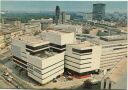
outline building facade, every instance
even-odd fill
[[[112,69],[122,58],[127,56],[127,52],[128,52],[127,48],[128,44],[127,42],[126,35],[117,35],[109,36],[95,37],[97,36],[82,34],[84,35],[78,35],[77,38],[78,39],[82,41],[88,41],[99,44],[102,46],[101,54],[100,59],[100,70],[104,72],[104,74],[106,74],[108,70]]]
[[[81,43],[71,44],[67,45],[66,49],[65,60],[65,68],[69,69],[80,74],[81,74],[92,71],[100,69],[100,59],[101,51],[101,47],[100,45],[96,45],[86,41]]]
[[[72,43],[74,39],[74,35],[73,33],[49,31],[47,32],[42,32],[44,33],[40,35],[43,36],[40,38],[39,36],[38,38],[33,36],[22,36],[18,38],[13,39],[12,43],[12,47],[11,49],[13,56],[13,60],[16,65],[21,67],[22,68],[27,71],[28,76],[32,78],[38,82],[42,84],[43,84],[47,83],[55,78],[60,75],[63,74],[64,70],[64,60],[65,50],[66,44]],[[69,41],[67,41],[66,37],[69,36]]]
[[[60,52],[60,53],[53,50],[50,46],[49,41],[45,41],[38,39],[34,37],[28,36],[24,36],[24,37],[17,39],[13,39],[12,47],[13,59],[14,63],[22,68],[27,71],[28,76],[32,78],[38,82],[42,84],[44,84],[52,80],[57,77],[57,76],[62,74],[64,71],[64,52]]]

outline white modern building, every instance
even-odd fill
[[[57,52],[53,50],[50,46],[49,41],[41,40],[41,39],[30,36],[24,36],[17,39],[14,39],[12,43],[12,50],[13,56],[13,60],[16,64],[17,65],[26,70],[27,70],[28,74],[28,76],[32,78],[42,84],[44,84],[52,80],[57,77],[57,76],[62,74],[64,71],[64,52]]]
[[[114,67],[114,65],[116,65],[123,57],[127,56],[127,47],[128,43],[126,39],[126,36],[124,35],[116,35],[112,36],[108,36],[100,37],[100,44],[102,44],[102,53],[101,58],[100,69],[103,70],[108,70]]]
[[[100,70],[105,72],[104,73],[104,75],[107,71],[108,70],[109,70],[113,68],[123,57],[127,56],[127,51],[128,53],[127,46],[128,46],[127,37],[126,35],[121,35],[105,36],[99,37],[91,35],[84,34],[82,35],[77,35],[77,39],[84,41],[88,41],[99,44],[103,47],[102,48],[101,54],[102,52],[100,59]]]
[[[50,41],[51,48],[52,46],[55,50],[60,51],[65,51],[65,48],[67,44],[71,44],[72,43],[76,40],[75,37],[74,33],[72,32],[60,31],[50,30],[46,30],[48,31],[43,31],[41,34],[41,38],[45,39],[46,40]],[[68,41],[67,39],[68,37]]]
[[[101,46],[99,45],[94,44],[87,41],[83,42],[77,42],[73,44],[68,44],[66,47],[65,62],[65,68],[69,69],[80,74],[87,72],[94,71],[98,71],[96,70],[100,69],[100,62],[101,50]]]
[[[74,33],[61,32],[53,31],[49,31],[47,32],[43,32],[42,35],[42,40],[40,37],[30,36],[22,36],[18,38],[13,39],[12,44],[12,48],[13,60],[16,64],[17,65],[26,70],[27,70],[28,74],[28,76],[32,78],[42,84],[44,84],[52,80],[58,76],[59,75],[63,74],[64,70],[64,60],[65,50],[66,44],[72,43],[74,39]],[[69,37],[69,40],[67,40],[67,37]]]

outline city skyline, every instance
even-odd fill
[[[125,1],[55,1],[57,2],[53,1],[2,1],[1,4],[1,11],[16,12],[42,12],[51,11],[55,11],[55,9],[57,5],[60,7],[61,11],[72,12],[72,11],[75,12],[92,12],[92,10],[93,4],[98,3],[102,3],[106,4],[106,12],[109,13],[118,12],[122,13],[126,13],[127,11],[127,2]]]

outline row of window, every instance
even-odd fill
[[[61,49],[66,47],[66,45],[59,45],[51,43],[50,42],[50,46],[57,47],[55,48],[60,48]]]
[[[92,49],[81,50],[75,49],[73,47],[72,51],[78,53],[91,53],[92,51]]]
[[[34,47],[27,45],[26,44],[26,48],[33,50],[41,49],[49,46],[49,44],[45,44],[45,45]],[[63,46],[55,44],[51,43],[50,42],[50,46],[57,47],[55,48],[60,48],[61,49],[66,47],[66,45],[61,45]]]
[[[37,68],[30,64],[28,64],[28,69],[36,71],[36,72],[41,74],[41,70],[37,69]]]
[[[49,46],[49,44],[45,44],[45,45],[34,47],[27,45],[26,44],[26,48],[33,50],[35,50],[45,48]]]
[[[121,48],[116,48],[112,49],[115,50],[124,49],[128,47],[123,47]]]
[[[17,57],[13,56],[13,58],[25,64],[27,64],[27,62]]]
[[[103,48],[107,48],[120,46],[125,46],[127,44],[121,45],[123,44],[117,44],[119,45],[115,45],[103,46]]]

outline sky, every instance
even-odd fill
[[[1,9],[2,11],[17,12],[36,12],[51,11],[55,11],[56,4],[57,5],[59,5],[62,12],[63,11],[67,11],[82,12],[92,12],[92,8],[94,3],[102,3],[106,4],[106,12],[127,12],[127,2],[125,1],[28,1],[30,0],[24,1],[10,1],[4,0],[6,1],[1,1]]]

